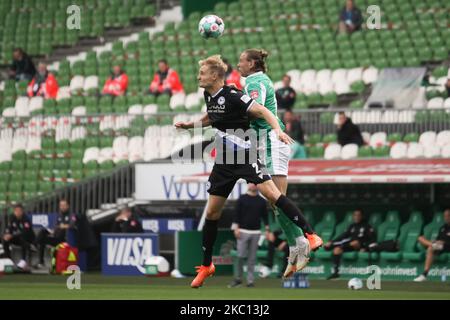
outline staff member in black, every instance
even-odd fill
[[[355,251],[364,251],[368,249],[369,244],[375,242],[375,233],[373,228],[365,221],[362,209],[356,209],[353,214],[353,222],[341,235],[337,236],[334,240],[330,241],[324,245],[324,250],[329,250],[333,249],[333,273],[327,279],[334,279],[339,277],[339,270],[341,257],[344,252]]]
[[[238,254],[237,267],[235,270],[235,278],[229,287],[236,287],[241,285],[242,283],[244,260],[247,259],[247,287],[254,287],[254,272],[257,256],[258,244],[261,233],[261,220],[265,226],[266,234],[269,230],[268,219],[267,203],[263,198],[258,195],[258,190],[256,185],[249,183],[247,193],[241,196],[237,201],[232,227],[237,241],[237,248]]]
[[[67,231],[70,229],[76,229],[77,218],[75,214],[70,214],[70,206],[68,200],[62,199],[59,203],[59,212],[56,224],[55,230],[47,229],[42,229],[39,233],[37,237],[36,242],[39,247],[39,262],[36,267],[39,268],[44,268],[44,253],[46,245],[56,246],[60,243],[67,241]]]
[[[133,217],[131,209],[127,207],[127,208],[122,209],[115,219],[115,220],[112,226],[111,232],[116,233],[139,233],[143,232],[143,229],[141,224],[138,220]]]
[[[281,111],[282,110],[291,110],[295,103],[296,99],[296,93],[294,89],[290,86],[291,81],[291,77],[288,74],[284,75],[282,80],[283,84],[283,87],[277,90],[276,91],[276,96],[277,104]]]
[[[222,157],[216,156],[216,161],[208,181],[208,190],[209,195],[203,232],[202,246],[204,255],[202,265],[197,268],[197,275],[191,284],[191,288],[198,288],[202,286],[205,279],[215,273],[215,267],[212,261],[213,246],[217,236],[218,224],[224,205],[236,182],[241,178],[256,185],[263,196],[281,210],[297,225],[303,229],[308,227],[306,219],[294,203],[280,192],[266,171],[264,166],[257,157],[257,142],[252,140],[248,135],[250,131],[249,117],[266,119],[280,141],[290,144],[294,141],[282,130],[277,119],[269,110],[235,88],[224,85],[224,79],[227,66],[217,54],[199,62],[200,68],[198,76],[199,86],[205,89],[204,96],[207,107],[207,112],[199,122],[178,122],[174,126],[181,129],[211,126],[216,129],[216,149],[223,153]]]
[[[13,216],[11,217],[4,234],[2,238],[2,242],[4,250],[4,256],[11,259],[11,254],[10,245],[13,244],[21,247],[21,259],[17,265],[21,269],[27,269],[27,255],[34,240],[35,236],[32,228],[32,224],[30,220],[24,213],[23,206],[20,204],[16,204],[14,207]]]
[[[418,237],[418,242],[428,249],[427,250],[425,264],[423,273],[414,279],[415,282],[421,282],[426,281],[429,271],[433,263],[434,257],[435,255],[439,255],[443,253],[450,252],[450,209],[446,209],[443,214],[445,223],[440,227],[439,232],[437,236],[435,241],[428,240],[423,236]]]

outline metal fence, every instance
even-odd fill
[[[332,108],[328,109],[320,109],[292,110],[299,118],[306,134],[314,133],[327,134],[336,131],[336,119],[338,112],[345,112],[361,130],[371,133],[382,131],[389,133],[403,133],[431,131],[442,131],[450,128],[450,109],[356,109],[341,109]],[[54,130],[58,140],[71,139],[71,130],[75,127],[85,127],[88,135],[105,135],[113,133],[133,135],[143,135],[145,129],[152,125],[172,125],[175,121],[186,120],[191,120],[199,117],[200,113],[176,112],[165,112],[156,114],[109,114],[78,116],[59,115],[51,116],[40,115],[27,118],[0,118],[0,127],[1,133],[0,140],[6,138],[13,133],[13,129],[26,129],[33,133],[41,133],[47,130]],[[283,119],[283,112],[279,111],[279,117]]]

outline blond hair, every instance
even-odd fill
[[[199,61],[199,67],[206,66],[213,72],[217,73],[218,77],[220,78],[224,78],[228,67],[226,63],[222,60],[220,55],[214,55],[202,60]]]
[[[262,49],[248,49],[243,52],[246,54],[247,60],[253,60],[255,64],[255,65],[252,71],[256,72],[261,71],[265,73],[267,72],[266,58],[267,58],[269,54],[266,50]]]

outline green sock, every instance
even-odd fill
[[[281,209],[277,208],[279,213],[279,216],[282,216],[290,230],[291,234],[296,238],[303,236],[304,234],[301,228],[296,225]]]
[[[295,246],[296,244],[295,237],[292,233],[292,231],[289,225],[286,220],[287,217],[278,210],[275,207],[274,212],[274,213],[282,230],[286,236],[286,239],[289,246]]]

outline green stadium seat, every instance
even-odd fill
[[[400,261],[404,256],[407,260],[416,261],[421,261],[423,258],[423,252],[417,252],[416,249],[417,239],[421,232],[423,224],[423,218],[421,212],[412,212],[408,221],[408,222],[401,226],[400,231],[400,235],[398,239],[400,250],[399,252],[380,252],[380,258],[389,261]]]
[[[404,136],[403,141],[404,142],[418,142],[419,138],[419,134],[414,132],[413,133],[409,133]]]
[[[394,144],[393,143],[402,141],[402,135],[399,133],[391,133],[387,135],[387,140],[390,144]]]
[[[372,157],[372,148],[369,146],[361,146],[363,147],[359,147],[358,152],[358,157],[363,158],[367,158]]]
[[[337,142],[337,138],[336,134],[328,134],[324,136],[323,137],[322,141],[324,144],[328,144],[332,143]]]
[[[396,211],[389,211],[386,216],[385,221],[379,225],[377,233],[377,242],[381,242],[389,240],[396,240],[399,230],[400,226],[400,222],[399,213]]]
[[[380,146],[382,147],[373,148],[373,156],[376,157],[389,157],[390,149],[388,146]]]
[[[315,228],[315,232],[320,235],[324,242],[325,243],[332,239],[335,233],[335,228],[336,220],[335,213],[330,211],[326,211],[324,216],[320,222],[316,224]],[[332,251],[325,251],[322,247],[314,253],[314,257],[320,259],[330,259],[332,255]]]

